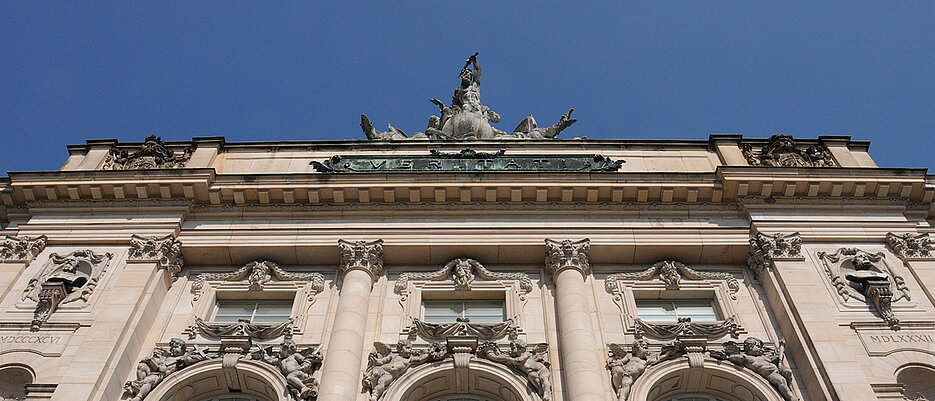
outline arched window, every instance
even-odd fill
[[[14,365],[0,367],[0,399],[7,399],[14,400],[25,399],[25,385],[33,383],[33,374],[27,367]]]
[[[930,367],[921,365],[909,365],[900,369],[897,374],[897,383],[904,385],[904,394],[906,398],[913,400],[920,396],[930,400],[935,399],[935,370]]]
[[[678,395],[673,397],[669,397],[659,401],[727,401],[725,399],[709,395],[699,394],[688,394],[684,395]]]

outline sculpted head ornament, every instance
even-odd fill
[[[545,240],[547,250],[547,254],[545,262],[547,268],[554,274],[562,270],[571,268],[577,270],[583,274],[589,269],[588,253],[590,248],[590,243],[588,238],[576,241],[564,240],[560,242],[549,239]]]
[[[364,270],[374,275],[383,270],[383,240],[378,240],[370,242],[362,240],[351,242],[343,240],[339,240],[338,242],[341,253],[341,266],[342,270],[347,271],[354,269],[359,269]]]

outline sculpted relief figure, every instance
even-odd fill
[[[202,350],[196,347],[189,347],[182,339],[174,338],[170,340],[168,350],[161,348],[154,349],[152,356],[145,358],[138,363],[137,370],[137,380],[128,381],[123,388],[130,397],[130,401],[141,401],[166,377],[190,365],[208,358]]]
[[[31,300],[37,303],[31,330],[38,331],[42,325],[59,306],[78,301],[87,301],[94,290],[113,256],[109,253],[99,254],[89,250],[79,250],[66,255],[52,254],[48,263],[38,275],[29,281],[23,293],[22,300]]]
[[[321,365],[323,359],[320,352],[309,348],[298,350],[295,342],[290,339],[286,339],[281,343],[279,353],[273,353],[271,345],[252,353],[252,358],[262,360],[272,365],[277,366],[285,377],[290,390],[294,398],[300,400],[311,400],[317,397],[319,385],[316,379],[311,377]]]
[[[552,397],[552,390],[550,364],[545,358],[548,348],[546,344],[540,344],[531,353],[523,339],[513,339],[510,344],[510,350],[508,354],[503,354],[495,343],[489,342],[480,346],[477,352],[479,356],[508,366],[524,374],[533,388],[537,391],[543,401],[550,401]]]
[[[753,337],[748,337],[743,343],[743,350],[732,340],[724,344],[724,351],[712,351],[711,356],[718,359],[727,360],[737,365],[750,369],[766,379],[782,396],[786,401],[799,401],[798,397],[793,393],[790,386],[792,378],[792,371],[781,364],[784,351],[785,341],[780,339],[778,351],[766,351],[763,341]]]
[[[577,121],[570,116],[574,109],[569,109],[554,125],[542,128],[538,126],[535,118],[529,116],[522,120],[510,134],[494,127],[490,123],[499,123],[501,119],[500,115],[481,103],[480,87],[481,79],[481,69],[477,59],[478,53],[474,53],[466,61],[459,74],[461,85],[455,89],[450,107],[437,99],[429,100],[440,108],[440,116],[432,115],[424,134],[418,132],[411,137],[401,130],[389,124],[386,132],[376,130],[367,115],[361,115],[361,128],[369,140],[427,139],[436,140],[477,140],[500,139],[553,139],[563,130]]]
[[[425,363],[443,359],[448,351],[442,343],[433,343],[429,350],[413,350],[409,341],[400,341],[397,345],[395,352],[387,344],[380,342],[373,343],[375,350],[370,353],[367,367],[362,382],[363,389],[370,392],[369,400],[374,401],[379,400],[390,384],[406,372],[410,368]]]
[[[617,401],[626,401],[629,395],[631,387],[635,380],[644,373],[647,367],[652,364],[655,360],[649,353],[649,343],[645,340],[637,340],[633,342],[629,353],[620,344],[610,344],[608,363],[608,367],[611,372],[613,386],[616,391]]]

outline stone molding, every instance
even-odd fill
[[[455,290],[464,291],[470,290],[476,276],[488,281],[507,280],[514,280],[519,282],[521,288],[524,292],[520,295],[521,299],[533,290],[533,283],[526,273],[514,273],[494,272],[489,270],[476,260],[468,258],[459,258],[449,262],[442,268],[434,272],[412,273],[407,272],[399,275],[394,287],[395,291],[406,298],[410,281],[440,281],[451,277],[455,285]]]
[[[573,269],[579,272],[585,278],[590,266],[588,258],[588,254],[590,249],[590,240],[586,237],[585,239],[574,241],[567,239],[560,242],[552,239],[545,239],[545,243],[547,252],[545,260],[546,268],[555,276],[560,272],[566,269]]]
[[[657,275],[666,285],[667,289],[676,289],[680,288],[680,282],[683,277],[690,280],[706,280],[725,281],[730,291],[731,297],[736,299],[736,292],[740,290],[740,285],[738,281],[732,274],[723,272],[705,272],[692,269],[680,262],[676,261],[665,260],[657,262],[647,269],[639,272],[624,272],[611,274],[605,278],[605,290],[613,295],[617,290],[617,282],[622,280],[643,281],[650,280]]]
[[[234,272],[226,273],[200,273],[193,282],[191,290],[194,295],[193,301],[197,301],[200,297],[207,281],[226,281],[231,282],[249,280],[249,291],[260,291],[273,277],[281,281],[289,281],[310,282],[307,291],[307,296],[310,301],[324,289],[324,276],[319,273],[297,273],[284,270],[275,263],[267,260],[260,260],[250,262]]]
[[[23,261],[30,262],[44,250],[47,244],[47,237],[43,235],[36,237],[30,237],[26,236],[20,237],[6,235],[0,245],[0,262]]]
[[[346,273],[352,270],[362,270],[369,274],[374,282],[377,275],[383,270],[383,240],[379,239],[374,241],[369,242],[362,240],[354,242],[343,240],[338,240],[338,244],[341,254],[341,270]]]
[[[158,266],[167,270],[175,280],[183,265],[183,259],[181,253],[181,243],[175,234],[170,234],[162,237],[156,236],[150,236],[146,237],[135,234],[131,236],[131,241],[128,256],[128,261],[153,261],[157,262]]]
[[[780,233],[768,234],[757,232],[749,239],[752,250],[747,259],[748,265],[756,276],[770,267],[773,262],[779,260],[800,260],[804,258],[801,252],[802,239],[798,231],[790,234],[784,234]]]
[[[887,243],[893,251],[895,255],[905,262],[906,259],[929,258],[935,257],[935,247],[931,243],[929,233],[916,234],[912,233],[905,233],[901,234],[887,233],[886,238]]]

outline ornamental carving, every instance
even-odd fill
[[[338,243],[341,254],[341,269],[346,272],[350,270],[357,269],[363,270],[374,276],[383,270],[383,240],[377,240],[370,242],[362,240],[351,242],[339,239]]]
[[[200,298],[207,281],[226,281],[230,282],[249,281],[249,290],[254,291],[262,290],[266,284],[270,282],[274,276],[279,281],[291,281],[308,282],[306,293],[309,300],[324,289],[324,276],[318,273],[298,273],[285,271],[275,263],[267,260],[251,261],[234,272],[224,273],[203,273],[198,275],[192,285],[192,292],[196,301]]]
[[[36,237],[28,237],[4,236],[4,240],[0,245],[0,261],[30,261],[43,251],[47,244],[47,237],[44,235]]]
[[[494,153],[478,152],[468,148],[456,153],[447,153],[432,149],[428,155],[335,155],[321,162],[314,161],[310,163],[318,172],[334,174],[371,173],[406,173],[421,172],[440,173],[545,172],[587,172],[591,173],[616,172],[623,166],[624,160],[613,160],[600,154],[524,154],[506,155],[504,149]]]
[[[775,134],[771,136],[767,145],[755,152],[750,144],[741,144],[741,150],[749,165],[754,166],[799,167],[832,167],[837,166],[829,151],[822,145],[811,146],[804,149],[796,145],[792,135]]]
[[[312,375],[321,367],[323,358],[319,350],[309,347],[299,350],[295,342],[287,337],[280,345],[278,351],[274,351],[273,346],[262,347],[250,353],[251,359],[259,360],[278,368],[285,378],[293,400],[309,401],[317,399],[319,383]]]
[[[799,232],[790,234],[784,234],[778,233],[772,234],[756,233],[749,240],[752,250],[747,259],[748,266],[751,268],[756,276],[769,267],[774,259],[785,258],[802,258],[801,249],[802,242]]]
[[[550,363],[547,358],[548,352],[548,345],[543,343],[535,345],[530,349],[524,340],[518,338],[511,340],[509,352],[503,352],[496,343],[486,342],[480,345],[477,350],[478,357],[484,358],[507,366],[518,372],[524,376],[543,401],[550,401],[552,397],[552,385]]]
[[[361,127],[368,140],[479,140],[502,139],[553,139],[562,131],[576,122],[571,116],[573,109],[569,109],[555,124],[547,127],[539,127],[536,120],[531,116],[524,118],[510,133],[494,128],[491,123],[500,123],[500,115],[480,103],[480,88],[481,70],[475,53],[467,59],[459,75],[462,84],[454,90],[450,107],[437,99],[429,100],[440,109],[440,116],[432,115],[429,119],[428,125],[424,133],[418,132],[410,136],[398,128],[388,125],[388,131],[377,131],[367,115],[361,115]]]
[[[910,300],[910,293],[905,281],[886,261],[883,252],[871,254],[856,248],[840,248],[833,255],[821,251],[817,254],[824,264],[825,271],[839,295],[845,302],[852,298],[863,299],[868,303],[873,306],[886,323],[894,330],[899,330],[899,322],[892,310],[891,303],[903,299]]]
[[[887,243],[894,252],[894,254],[902,260],[913,258],[926,258],[934,256],[933,247],[928,233],[915,234],[911,233],[898,234],[888,233],[886,237]]]
[[[98,284],[101,277],[106,270],[113,256],[111,253],[97,254],[89,250],[79,250],[63,256],[56,253],[51,254],[49,261],[36,277],[31,279],[23,293],[22,300],[28,299],[37,302],[31,329],[37,332],[41,326],[59,306],[78,301],[86,302]]]
[[[513,280],[518,282],[522,292],[521,299],[534,289],[531,279],[525,273],[514,273],[494,272],[489,270],[476,260],[467,258],[459,258],[449,262],[442,268],[434,272],[414,273],[402,273],[397,280],[394,289],[405,298],[408,291],[409,283],[413,281],[440,281],[451,277],[456,290],[463,291],[470,290],[476,276],[488,281],[507,280]]]
[[[129,249],[128,260],[155,260],[161,268],[165,268],[174,279],[180,271],[183,264],[183,260],[181,254],[181,242],[177,240],[175,235],[170,234],[162,237],[154,236],[145,237],[137,235],[132,235],[131,240],[131,244]]]
[[[704,272],[695,270],[677,261],[661,261],[654,264],[648,269],[638,272],[626,272],[611,274],[605,280],[605,289],[611,293],[615,293],[617,289],[617,282],[622,280],[641,281],[649,280],[657,276],[665,283],[668,289],[679,289],[682,277],[691,280],[710,280],[725,281],[733,299],[740,286],[738,281],[731,273],[719,272]]]
[[[743,349],[735,342],[731,341],[725,342],[723,351],[711,351],[710,355],[717,359],[726,360],[740,367],[751,370],[766,379],[781,395],[786,401],[800,401],[791,389],[792,377],[792,371],[782,364],[784,353],[785,341],[780,339],[778,349],[774,350],[767,349],[762,341],[754,337],[748,337],[743,343]]]
[[[740,334],[741,328],[735,317],[731,317],[725,320],[714,322],[692,322],[690,318],[679,318],[678,323],[654,323],[646,322],[641,319],[635,319],[635,336],[639,338],[645,336],[663,339],[673,339],[682,336],[701,336],[711,338],[718,337],[728,334],[735,338]]]
[[[518,337],[518,328],[513,320],[509,318],[506,322],[494,323],[472,323],[467,320],[459,318],[457,322],[447,323],[430,323],[424,322],[418,319],[413,319],[413,323],[410,329],[409,338],[413,339],[417,336],[432,340],[444,340],[450,337],[457,336],[473,336],[480,340],[487,341],[496,340],[505,337],[512,339]]]
[[[566,239],[561,242],[549,239],[545,240],[547,254],[545,260],[546,267],[553,275],[564,269],[574,269],[584,274],[588,271],[589,267],[588,253],[590,248],[590,241],[586,237],[585,239],[574,241]]]
[[[182,168],[186,162],[190,159],[193,151],[191,147],[185,149],[182,153],[178,154],[167,146],[160,138],[154,135],[149,135],[139,150],[132,152],[125,149],[117,148],[112,148],[102,169],[107,170],[163,169]]]
[[[170,339],[169,348],[154,348],[152,355],[139,361],[136,371],[136,380],[132,380],[125,383],[124,388],[125,394],[129,396],[131,401],[142,401],[164,378],[193,364],[212,358],[197,346],[188,346],[184,340],[177,338]]]
[[[369,354],[367,367],[362,382],[363,390],[369,392],[369,401],[376,401],[380,399],[390,384],[401,376],[412,367],[419,365],[444,359],[448,352],[447,347],[442,343],[432,343],[427,350],[419,350],[413,349],[410,341],[399,341],[394,350],[390,345],[380,342],[374,342],[374,350]]]
[[[288,338],[292,336],[292,326],[295,320],[289,319],[284,322],[273,324],[255,324],[246,319],[241,319],[234,323],[209,323],[196,316],[194,325],[189,328],[189,339],[194,339],[198,333],[207,338],[220,338],[224,336],[245,336],[255,340],[267,340],[282,337]]]
[[[623,344],[608,344],[608,358],[607,367],[610,371],[613,386],[617,401],[627,401],[632,386],[636,379],[642,375],[648,368],[661,362],[671,359],[683,351],[677,343],[664,346],[661,353],[650,353],[649,344],[646,340],[638,339],[632,343],[628,351]]]

